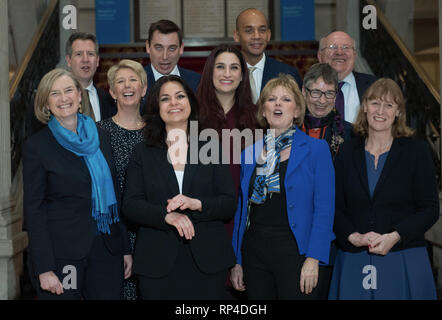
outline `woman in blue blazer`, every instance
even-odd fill
[[[109,137],[95,126],[95,122],[89,117],[77,112],[82,109],[81,102],[87,99],[81,85],[70,72],[62,69],[54,69],[43,77],[38,88],[35,101],[35,113],[38,120],[49,125],[28,139],[24,147],[23,163],[24,179],[24,210],[25,224],[29,238],[29,267],[33,284],[36,288],[39,299],[121,299],[123,276],[129,277],[131,272],[132,259],[128,252],[128,241],[124,226],[119,222],[118,205],[113,179],[115,175],[115,168],[113,164]]]
[[[302,123],[305,111],[305,104],[298,86],[290,75],[280,75],[265,86],[258,102],[258,122],[265,128],[269,128],[264,139],[243,151],[241,166],[241,186],[239,202],[234,221],[233,245],[237,261],[231,273],[231,280],[235,289],[242,291],[247,290],[248,299],[313,299],[318,297],[319,264],[328,263],[331,240],[335,239],[332,230],[334,214],[334,170],[329,148],[325,141],[309,137],[298,128]]]

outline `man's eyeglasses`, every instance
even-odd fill
[[[335,91],[330,90],[326,91],[325,92],[317,89],[314,89],[312,90],[308,88],[305,88],[309,93],[312,98],[321,98],[322,95],[324,95],[326,99],[334,99],[336,96],[337,92]]]
[[[320,50],[327,50],[333,52],[339,51],[338,50],[340,47],[341,51],[346,53],[354,50],[354,47],[350,45],[344,45],[340,46],[332,44],[331,45],[324,47]]]

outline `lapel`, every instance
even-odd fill
[[[374,199],[385,183],[386,180],[394,167],[395,164],[399,163],[399,160],[401,156],[402,150],[403,140],[399,139],[394,139],[390,150],[386,160],[380,176],[375,188],[373,195],[373,199]]]
[[[78,173],[82,176],[88,180],[90,180],[90,174],[85,161],[82,157],[75,155],[73,152],[69,151],[60,145],[56,140],[48,127],[47,129],[51,138],[50,139],[53,145],[50,149],[55,151],[51,154],[51,158],[55,156],[56,157],[60,156],[73,165],[66,165],[66,167],[78,169]],[[62,160],[61,160],[60,164],[63,163]],[[60,160],[55,160],[58,162]]]
[[[159,171],[161,176],[165,182],[171,194],[175,195],[179,194],[179,187],[173,167],[169,161],[167,155],[167,149],[157,148],[150,148],[148,152],[152,152],[154,159]]]
[[[366,164],[365,155],[365,143],[363,137],[358,137],[353,140],[354,141],[352,154],[353,158],[353,163],[356,168],[362,186],[368,197],[370,197]]]
[[[182,194],[185,195],[191,195],[190,190],[192,184],[193,178],[200,164],[198,160],[198,164],[191,164],[190,161],[190,153],[191,149],[189,145],[187,155],[186,164],[184,169],[184,173],[182,189]]]
[[[262,81],[261,86],[261,92],[262,90],[270,79],[273,73],[272,74],[271,66],[272,62],[270,57],[266,55],[266,60],[264,65]]]
[[[242,173],[241,184],[241,188],[243,195],[244,199],[248,199],[248,195],[250,180],[256,167],[257,159],[261,153],[264,145],[264,141],[265,140],[261,139],[254,144],[246,148],[243,152],[243,156],[241,160],[242,165],[241,166]]]
[[[290,156],[288,164],[286,177],[296,169],[303,161],[308,154],[309,150],[307,143],[307,135],[300,129],[297,126],[294,135],[292,145],[290,153]]]

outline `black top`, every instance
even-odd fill
[[[262,204],[251,204],[250,213],[250,225],[262,225],[276,227],[286,227],[288,231],[290,231],[288,221],[286,203],[286,196],[284,182],[288,164],[288,159],[284,161],[281,161],[279,166],[280,184],[280,193],[272,193],[267,195],[266,201]],[[255,170],[250,181],[251,181],[249,188],[249,196],[253,191],[253,187],[256,176],[256,168]]]

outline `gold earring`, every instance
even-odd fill
[[[47,106],[45,107],[44,108],[43,112],[46,120],[49,120],[50,119],[51,113],[48,107]]]
[[[82,105],[80,101],[79,106],[78,112],[80,113],[83,113]]]

